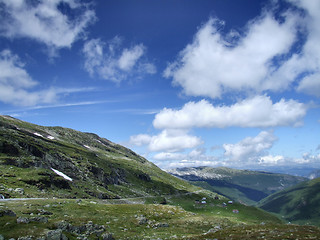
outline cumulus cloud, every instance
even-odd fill
[[[246,93],[260,93],[264,91],[283,91],[293,86],[297,86],[296,91],[319,97],[320,81],[320,48],[318,42],[320,35],[320,29],[319,25],[320,19],[320,3],[316,0],[287,0],[292,4],[303,10],[304,14],[295,10],[287,10],[281,13],[281,18],[275,17],[275,8],[265,9],[261,15],[248,23],[243,34],[233,29],[225,35],[222,30],[225,23],[217,19],[212,18],[198,30],[192,42],[185,47],[179,54],[178,58],[165,69],[164,76],[173,79],[173,84],[182,87],[184,94],[194,96],[204,96],[214,98],[221,98],[224,93],[239,91]]]
[[[157,128],[187,128],[185,129],[196,127],[216,127],[221,128],[234,126],[245,127],[264,127],[287,126],[297,126],[302,124],[302,119],[305,115],[307,110],[307,106],[294,100],[287,100],[281,99],[279,102],[273,103],[270,97],[263,95],[243,100],[230,106],[214,106],[206,100],[202,100],[198,102],[190,102],[184,105],[180,110],[176,110],[165,108],[156,115],[152,125]]]
[[[276,20],[272,13],[266,11],[262,16],[251,21],[246,27],[247,31],[242,37],[233,30],[226,36],[221,33],[223,23],[217,19],[211,19],[199,29],[194,38],[193,42],[180,52],[179,58],[168,66],[164,73],[164,77],[172,77],[174,85],[182,86],[184,93],[193,96],[207,96],[213,98],[220,98],[223,93],[230,91],[249,91],[260,92],[266,90],[280,90],[286,87],[292,79],[284,79],[279,82],[274,82],[268,77],[274,70],[273,60],[277,57],[288,53],[292,45],[296,40],[296,20],[294,15],[289,13],[283,15],[285,20],[281,23]],[[233,36],[237,35],[237,41]]]
[[[268,155],[260,157],[259,162],[260,165],[277,165],[283,163],[284,163],[285,158],[283,156],[279,155],[274,156],[272,155]]]
[[[305,10],[306,16],[304,19],[305,26],[307,30],[307,37],[306,42],[303,47],[301,53],[294,55],[292,62],[285,67],[284,72],[289,75],[292,75],[296,78],[302,74],[304,75],[297,88],[298,91],[318,97],[320,97],[320,57],[320,47],[318,43],[320,38],[320,25],[319,27],[320,17],[319,13],[320,9],[320,2],[315,0],[308,0],[304,1],[300,0],[289,0],[293,3]]]
[[[44,44],[53,49],[59,48],[70,47],[84,32],[86,27],[96,19],[94,11],[90,10],[87,5],[74,0],[28,1],[25,0],[13,1],[0,0],[2,13],[0,19],[1,19],[0,34],[10,38],[18,38],[25,37],[33,39]],[[73,17],[68,16],[65,12],[72,12]]]
[[[84,44],[83,51],[85,58],[84,68],[92,77],[96,75],[103,79],[104,79],[119,83],[123,80],[127,79],[129,75],[135,75],[154,74],[156,71],[156,67],[151,63],[147,62],[142,59],[146,52],[146,48],[143,44],[139,44],[129,48],[120,49],[121,41],[120,37],[116,37],[107,43],[104,42],[100,39],[93,39],[89,40]]]
[[[224,156],[228,158],[229,160],[234,161],[249,161],[255,159],[273,146],[274,143],[277,139],[272,132],[262,131],[257,136],[253,137],[248,137],[235,144],[223,144],[223,147],[225,151]],[[268,160],[267,158],[264,160]]]
[[[147,145],[150,152],[159,152],[163,151],[172,153],[173,152],[178,152],[187,149],[196,147],[203,143],[199,137],[193,136],[188,134],[187,131],[179,130],[163,130],[160,134],[152,136],[146,134],[142,134],[130,137],[130,144],[137,146]]]

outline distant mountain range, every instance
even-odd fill
[[[255,204],[272,193],[282,190],[306,180],[306,178],[284,174],[272,173],[259,171],[239,170],[222,167],[217,168],[205,167],[194,167],[190,168],[181,168],[169,170],[167,171],[173,175],[189,181],[193,184],[218,193],[236,201],[251,205]]]

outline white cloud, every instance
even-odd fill
[[[24,68],[24,64],[20,60],[18,56],[14,55],[8,50],[3,50],[0,54],[0,101],[11,104],[16,105],[28,106],[33,105],[40,102],[45,103],[51,102],[55,100],[55,94],[53,89],[43,91],[31,92],[29,89],[37,85],[38,83],[32,79]]]
[[[163,130],[160,134],[152,136],[146,134],[142,134],[130,137],[130,144],[137,146],[148,145],[149,151],[154,152],[159,152],[164,151],[172,153],[173,152],[178,152],[187,149],[196,147],[203,143],[199,137],[193,136],[188,134],[187,131],[181,130],[174,130]]]
[[[272,132],[262,131],[255,137],[248,137],[235,144],[223,144],[223,147],[225,151],[224,156],[228,158],[229,160],[234,161],[248,161],[255,160],[255,159],[273,146],[273,144],[277,139]]]
[[[145,50],[144,49],[145,47],[141,44],[135,46],[131,49],[124,49],[119,59],[118,60],[118,67],[122,70],[126,71],[130,71],[132,68],[143,54]]]
[[[320,38],[320,28],[319,24],[320,20],[320,2],[316,0],[287,0],[301,8],[305,11],[305,16],[299,20],[302,27],[301,31],[306,39],[302,41],[302,47],[298,50],[277,69],[269,78],[271,84],[279,82],[280,83],[284,81],[292,81],[296,80],[298,84],[296,90],[300,92],[318,97],[320,97],[320,57],[320,47],[318,43]]]
[[[259,164],[262,165],[276,165],[284,163],[284,159],[285,160],[283,156],[279,155],[274,156],[272,155],[267,155],[265,156],[261,156],[259,160]]]
[[[138,134],[140,135],[131,136],[129,142],[131,145],[138,146],[148,145],[151,141],[152,140],[152,136],[151,136],[147,134]]]
[[[287,87],[293,79],[284,79],[281,81],[274,82],[269,77],[275,70],[272,60],[279,55],[288,53],[292,45],[296,39],[296,32],[295,23],[297,20],[293,14],[288,13],[284,15],[285,20],[283,23],[279,23],[270,12],[265,12],[262,16],[250,22],[246,27],[247,31],[242,37],[233,30],[225,37],[220,31],[222,23],[216,19],[211,19],[203,26],[199,30],[196,34],[192,43],[188,45],[183,51],[181,51],[177,60],[168,66],[164,73],[164,76],[173,78],[173,84],[182,86],[184,94],[195,96],[207,96],[213,98],[219,98],[226,92],[231,91],[260,92],[266,90],[281,90]],[[233,36],[240,36],[237,41]]]
[[[158,153],[153,156],[153,159],[158,160],[189,160],[187,161],[193,160],[204,161],[209,161],[211,157],[208,157],[205,153],[205,149],[203,148],[197,148],[195,149],[194,149],[190,152],[189,153],[163,152]]]
[[[153,157],[153,159],[158,160],[173,160],[177,161],[178,160],[182,160],[186,158],[186,154],[180,153],[161,152],[156,154]]]
[[[297,91],[307,93],[305,94],[313,95],[317,97],[320,97],[320,72],[319,72],[311,75],[309,75],[303,78],[299,84],[298,88],[297,86]],[[319,66],[320,68],[320,65]]]
[[[88,9],[87,5],[74,0],[57,0],[43,1],[45,0],[35,1],[18,0],[12,1],[0,0],[0,4],[2,5],[2,10],[0,32],[1,35],[11,38],[27,37],[45,44],[49,47],[54,49],[59,48],[70,47],[84,32],[86,27],[95,20],[95,14],[93,10]],[[74,14],[72,19],[60,10],[61,8],[66,8]]]
[[[153,123],[154,127],[167,129],[174,128],[183,128],[187,129],[195,127],[217,127],[219,128],[235,126],[244,127],[264,127],[287,126],[297,126],[302,124],[302,118],[306,115],[307,108],[305,105],[294,100],[287,100],[282,99],[274,104],[268,96],[255,96],[255,97],[243,100],[231,106],[214,106],[204,99],[198,102],[190,102],[186,104],[179,110],[169,109],[165,108],[156,115]]]
[[[156,67],[151,63],[149,63],[141,59],[146,53],[146,48],[143,44],[139,44],[134,46],[131,48],[120,49],[121,39],[118,37],[116,37],[110,41],[106,45],[102,40],[98,39],[94,39],[87,41],[84,45],[83,49],[83,53],[85,57],[85,62],[84,66],[85,70],[89,72],[92,77],[96,75],[103,79],[109,80],[118,83],[128,78],[128,76],[135,75],[152,74],[156,73]]]
[[[81,92],[91,90],[93,89],[88,88],[76,88],[72,89],[66,88],[56,88],[52,87],[48,89],[38,90],[33,90],[34,88],[40,86],[38,82],[32,79],[32,78],[25,69],[25,65],[20,59],[17,55],[12,54],[10,50],[3,50],[0,54],[0,100],[2,102],[19,106],[34,106],[40,104],[51,104],[57,102],[60,94],[68,94],[76,92]]]

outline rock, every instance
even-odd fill
[[[22,195],[24,194],[24,189],[22,188],[16,188],[14,191]]]
[[[165,227],[169,227],[169,224],[167,223],[157,223],[152,227],[156,228]]]
[[[71,224],[63,220],[63,221],[57,223],[56,226],[57,228],[62,230],[63,231],[70,231],[72,226]]]
[[[103,225],[93,224],[92,220],[91,222],[90,220],[85,226],[87,236],[88,235],[95,234],[96,236],[100,236],[105,230],[105,227]]]
[[[63,233],[62,235],[62,230],[60,229],[55,229],[57,230],[52,230],[48,232],[47,231],[46,240],[68,240],[68,239]]]
[[[20,217],[17,219],[17,222],[18,224],[23,223],[21,224],[26,224],[30,223],[30,219],[25,217]]]
[[[33,217],[29,219],[31,222],[36,222],[47,223],[48,222],[48,218],[46,217],[41,216],[39,217]]]
[[[113,240],[114,239],[111,233],[105,233],[103,234],[102,234],[101,238],[102,236],[102,240]]]
[[[142,225],[147,224],[148,220],[145,216],[142,215],[138,217],[137,218],[139,225]]]
[[[45,210],[43,209],[39,209],[38,212],[39,212],[38,215],[53,215],[53,213]]]
[[[5,216],[10,216],[15,217],[16,215],[12,210],[6,209],[8,210],[0,210],[0,217]]]
[[[23,237],[19,237],[18,240],[32,240],[33,238],[33,236],[27,236]]]

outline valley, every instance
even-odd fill
[[[169,170],[167,171],[173,175],[188,181],[193,184],[223,195],[235,201],[250,205],[254,205],[271,194],[285,189],[307,180],[307,178],[297,176],[259,171],[241,170],[222,167],[217,168],[205,167],[194,167],[192,168],[181,168]]]

